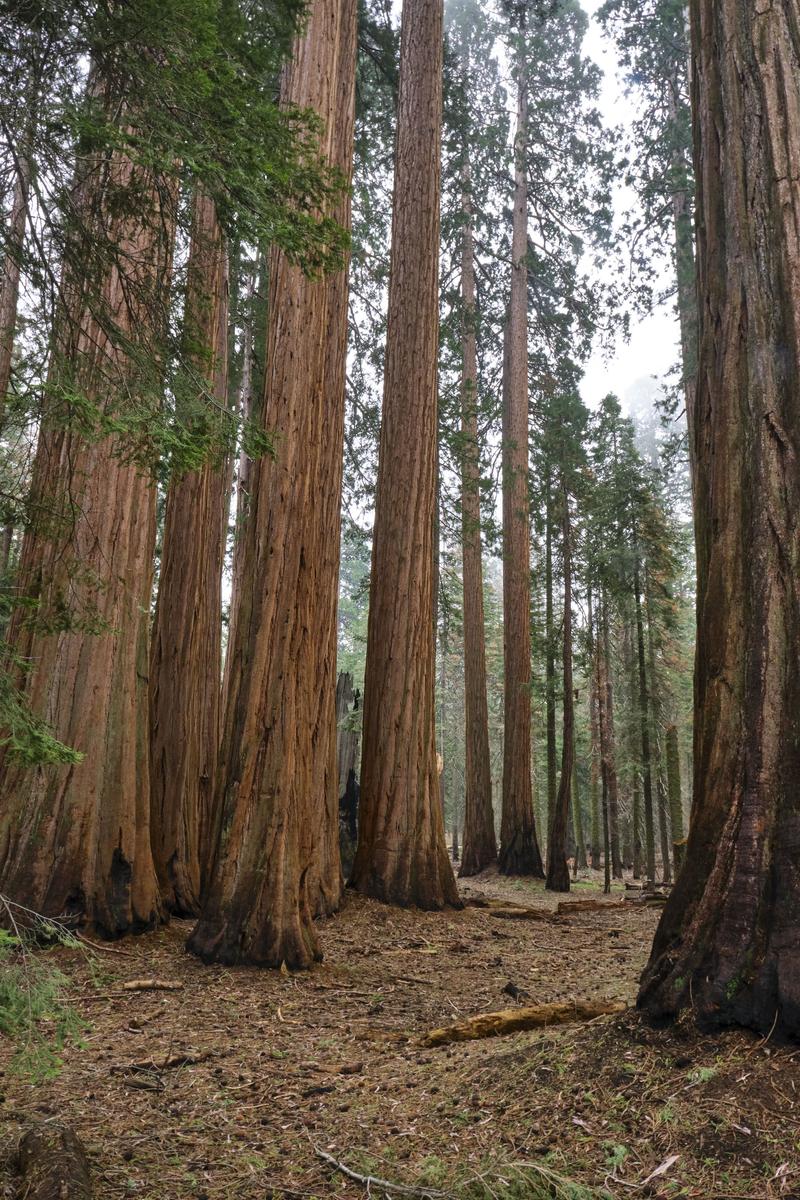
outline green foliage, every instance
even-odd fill
[[[41,943],[56,943],[74,948],[80,945],[62,925],[48,920],[0,896],[0,912],[5,926],[0,928],[0,1034],[10,1040],[14,1049],[11,1065],[13,1071],[37,1082],[54,1077],[61,1067],[61,1053],[68,1044],[80,1045],[85,1024],[64,997],[69,981],[49,959]]]

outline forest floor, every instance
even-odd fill
[[[72,1126],[89,1148],[97,1196],[213,1200],[424,1195],[432,1197],[582,1200],[625,1196],[800,1200],[800,1051],[737,1032],[704,1038],[685,1025],[654,1031],[632,1010],[591,1022],[432,1049],[420,1044],[425,1031],[479,1012],[543,1002],[604,997],[633,1003],[659,912],[617,900],[606,908],[543,921],[498,919],[491,909],[471,906],[439,915],[393,909],[349,894],[342,912],[322,927],[325,962],[307,974],[206,967],[182,949],[191,923],[179,922],[91,957],[64,948],[51,952],[71,981],[71,1001],[87,1023],[83,1047],[67,1047],[58,1077],[35,1085],[5,1068],[0,1126],[0,1198],[17,1196],[11,1157],[21,1132],[33,1120],[57,1119]],[[489,875],[463,883],[463,896],[555,908],[558,901],[539,884]],[[409,1191],[356,1183],[319,1157],[321,1150],[359,1174],[379,1176]],[[183,985],[174,991],[121,991],[123,982],[153,976]],[[571,898],[600,897],[600,878],[586,871]],[[184,1056],[185,1066],[134,1068],[143,1061],[162,1065],[169,1056]]]

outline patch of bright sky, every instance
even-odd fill
[[[677,361],[679,332],[672,302],[661,305],[645,318],[632,321],[629,341],[620,340],[610,354],[597,350],[588,361],[580,391],[588,407],[595,407],[604,395],[614,391],[627,406],[645,391],[651,390],[646,385],[654,377],[663,378]],[[635,113],[635,99],[626,95],[620,79],[620,67],[613,44],[604,37],[595,16],[603,0],[582,0],[582,6],[590,17],[590,26],[584,45],[585,53],[600,65],[604,75],[599,105],[606,122],[619,126],[631,121]],[[621,182],[615,189],[614,207],[620,214],[633,204],[633,195]],[[653,381],[651,387],[654,393],[659,387]],[[665,263],[665,283],[669,268]]]

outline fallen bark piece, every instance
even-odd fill
[[[122,983],[121,986],[124,991],[138,991],[161,990],[173,991],[182,990],[184,986],[182,982],[163,980],[155,978],[149,978],[147,979],[135,979]]]
[[[92,1190],[88,1159],[85,1148],[73,1130],[59,1125],[43,1124],[28,1131],[21,1139],[18,1151],[18,1164],[23,1182],[21,1193],[27,1200],[91,1200]]]
[[[459,1041],[472,1040],[509,1034],[548,1026],[587,1021],[600,1016],[621,1012],[627,1007],[624,1002],[607,1000],[584,1001],[555,1003],[484,1013],[457,1023],[430,1031],[422,1039],[424,1046],[440,1046]]]
[[[567,916],[572,913],[613,910],[625,907],[631,901],[625,900],[606,901],[591,899],[560,902],[557,907],[558,915]]]
[[[515,920],[539,920],[552,923],[557,915],[551,910],[543,908],[504,907],[502,908],[492,908],[487,911],[492,918]]]
[[[162,1060],[148,1059],[120,1065],[112,1066],[111,1074],[143,1072],[145,1071],[156,1072],[201,1063],[213,1057],[215,1052],[209,1050],[196,1053],[186,1052],[169,1055]]]

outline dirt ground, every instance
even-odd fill
[[[53,951],[72,983],[72,1001],[87,1023],[83,1047],[68,1047],[58,1077],[36,1085],[3,1071],[0,1197],[17,1196],[12,1154],[21,1132],[32,1120],[60,1120],[72,1125],[90,1150],[96,1196],[207,1200],[422,1195],[433,1197],[592,1200],[596,1197],[800,1198],[800,1050],[739,1033],[702,1038],[687,1025],[654,1031],[632,1010],[584,1024],[432,1049],[420,1044],[425,1031],[476,1013],[524,1004],[599,997],[633,1002],[659,912],[631,904],[564,916],[550,922],[502,919],[480,906],[439,914],[395,910],[350,894],[342,911],[322,928],[325,962],[308,974],[206,967],[182,949],[191,923],[179,922],[86,959],[74,950]],[[464,896],[555,908],[558,899],[533,882],[488,876],[466,882]],[[180,990],[125,993],[121,983],[150,976],[182,984]],[[321,1157],[322,1152],[361,1176],[376,1175],[401,1190],[354,1181]],[[571,898],[599,897],[599,878],[586,871]],[[137,1062],[163,1064],[170,1055],[199,1060],[169,1067],[135,1068]]]

